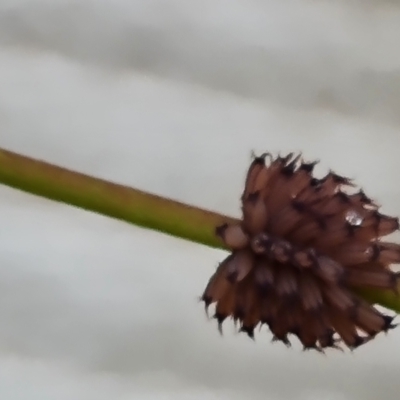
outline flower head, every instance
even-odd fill
[[[232,253],[221,263],[209,281],[202,298],[207,308],[210,304],[215,303],[215,316],[221,329],[223,321],[229,317],[240,324],[240,330],[253,337],[255,327],[260,324],[268,325],[274,339],[289,345],[290,335],[296,336],[306,349],[315,349],[319,351],[329,347],[339,348],[342,343],[353,349],[369,341],[379,333],[395,327],[392,316],[385,315],[356,294],[355,288],[390,289],[397,293],[399,275],[390,269],[391,264],[400,263],[400,244],[382,241],[383,237],[399,229],[399,219],[381,214],[378,207],[363,191],[353,192],[349,189],[354,186],[350,179],[338,175],[331,171],[321,179],[313,177],[313,169],[316,163],[306,163],[292,153],[286,156],[273,158],[269,153],[254,158],[249,168],[242,197],[242,220],[236,225],[224,225],[217,228],[216,233]]]

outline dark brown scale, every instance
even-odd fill
[[[268,177],[268,181],[264,188],[264,193],[266,194],[271,193],[276,183],[279,179],[281,176],[281,171],[285,164],[285,160],[283,159],[275,159],[277,160],[273,161],[268,169],[269,172]]]
[[[345,277],[346,272],[345,268],[334,260],[329,257],[321,256],[316,257],[316,263],[313,269],[315,275],[322,279],[324,281],[331,284],[341,284]]]
[[[230,287],[225,293],[219,300],[216,306],[214,317],[216,320],[217,318],[220,333],[222,333],[222,324],[224,320],[233,314],[235,303],[235,291],[234,287]]]
[[[273,341],[280,341],[286,345],[288,347],[292,346],[288,338],[289,328],[289,322],[286,313],[281,312],[274,317],[273,317],[269,325],[271,331],[273,335]]]
[[[325,200],[325,196],[323,191],[321,190],[323,182],[320,180],[312,178],[309,183],[302,191],[297,194],[296,199],[298,201],[306,204],[315,203]]]
[[[251,194],[243,203],[243,227],[246,233],[253,235],[255,235],[261,232],[266,228],[268,221],[268,210],[263,200],[260,192],[256,192]]]
[[[334,337],[335,331],[331,328],[327,328],[318,338],[319,345],[321,349],[330,348],[341,349],[338,344],[338,339],[337,341]]]
[[[374,263],[365,263],[348,268],[345,279],[346,283],[349,287],[362,288],[362,287],[367,288],[384,289],[391,290],[397,293],[398,289],[398,274],[385,268],[377,268]]]
[[[275,292],[284,302],[289,300],[293,301],[297,301],[299,296],[298,278],[296,269],[289,267],[285,265],[281,265],[276,268],[276,273]]]
[[[331,197],[343,186],[352,186],[350,180],[347,178],[342,177],[330,171],[325,177],[318,182],[318,186],[320,187],[319,192],[319,197],[323,198],[326,197]]]
[[[270,232],[279,237],[285,238],[304,217],[302,212],[296,202],[291,199],[285,207],[273,217],[271,217],[268,227]]]
[[[270,327],[273,321],[277,319],[279,315],[281,308],[281,302],[274,292],[270,292],[268,295],[264,296],[260,299],[260,318],[261,322],[266,324]]]
[[[327,305],[338,312],[340,311],[344,315],[353,315],[358,305],[353,294],[347,290],[338,286],[332,285],[325,285],[323,292],[323,296]]]
[[[222,297],[230,287],[230,284],[226,278],[226,276],[229,260],[233,257],[230,255],[220,264],[214,274],[210,279],[208,284],[202,296],[202,299],[205,303],[206,307],[222,298]]]
[[[367,243],[353,242],[355,243],[346,244],[335,249],[334,257],[338,262],[348,266],[371,262],[378,262],[384,264],[396,264],[400,263],[400,246],[397,244],[381,242],[371,242]]]
[[[246,178],[245,183],[245,187],[244,191],[242,195],[242,201],[247,199],[248,195],[257,191],[256,187],[257,178],[259,179],[260,172],[264,170],[267,171],[265,164],[265,159],[268,153],[266,153],[259,157],[255,157],[249,168]]]
[[[288,333],[293,334],[295,334],[299,332],[299,328],[304,322],[302,315],[303,311],[301,303],[297,302],[298,303],[294,303],[289,307],[287,307],[287,311],[286,315],[287,321],[287,329]]]
[[[302,216],[302,218],[293,225],[288,237],[290,241],[304,245],[311,241],[313,243],[319,238],[321,234],[324,234],[329,231],[331,222],[329,219],[333,215],[327,215],[319,211],[317,206],[314,204],[309,204],[296,200],[295,199],[292,203]]]
[[[360,229],[357,230],[355,237],[358,240],[368,241],[376,239],[376,238],[386,236],[393,233],[399,229],[399,222],[398,218],[391,217],[381,214],[375,210],[372,210],[366,218],[364,219]]]
[[[232,257],[227,261],[226,273],[226,277],[228,281],[232,283],[241,281],[251,272],[254,265],[254,257],[251,251],[247,249],[242,249],[244,250],[239,250],[232,253]]]
[[[362,206],[367,206],[367,209],[376,209],[379,207],[373,200],[366,196],[366,195],[363,190],[360,190],[360,191],[354,194],[350,195],[348,195],[349,200],[354,204]]]
[[[350,202],[346,197],[347,195],[342,192],[336,192],[334,196],[324,198],[319,201],[312,204],[306,205],[316,213],[327,218],[338,215],[343,215],[352,206]]]
[[[260,323],[261,316],[260,301],[259,295],[257,293],[253,292],[255,295],[252,301],[252,305],[247,313],[244,317],[242,322],[241,331],[246,333],[252,338],[254,338],[254,330],[256,326]]]
[[[253,308],[256,306],[257,298],[257,291],[254,290],[253,286],[254,278],[254,274],[250,274],[247,278],[240,282],[236,285],[235,302],[233,316],[240,321],[243,321],[249,314],[253,312]]]
[[[319,333],[317,329],[316,318],[309,313],[303,312],[302,315],[302,322],[297,333],[298,338],[303,346],[304,350],[316,350],[320,351],[318,344],[318,333]]]
[[[325,228],[323,232],[320,233],[319,237],[316,237],[314,242],[316,247],[322,249],[328,254],[331,254],[330,249],[332,248],[348,242],[354,240],[356,233],[359,228],[351,225],[345,221],[341,221],[337,223],[329,221],[327,218],[325,226],[330,228]]]
[[[300,300],[302,304],[303,309],[307,312],[317,312],[321,310],[323,306],[324,302],[321,289],[321,285],[319,284],[318,280],[312,273],[307,271],[308,272],[299,273],[298,277],[299,283],[299,288]]]
[[[398,244],[384,242],[380,242],[375,245],[376,261],[386,264],[400,264],[400,245]]]
[[[378,311],[374,308],[365,302],[359,301],[356,311],[354,321],[358,327],[362,329],[369,336],[374,336],[380,332],[384,330],[387,324],[386,321],[385,316]]]
[[[274,316],[276,315],[277,301],[274,294],[269,291],[269,292],[260,298],[260,320],[262,324],[265,324],[269,326]]]
[[[375,244],[367,243],[368,244],[357,242],[350,242],[347,244],[345,244],[336,248],[333,256],[335,260],[343,265],[351,266],[353,265],[371,262],[379,261],[379,248]]]
[[[300,246],[305,246],[310,245],[313,240],[323,233],[326,228],[326,225],[324,219],[316,217],[315,218],[306,220],[304,224],[299,226],[296,230],[289,234],[289,240],[295,243],[299,243]]]
[[[344,342],[349,348],[353,349],[358,347],[362,344],[366,342],[366,340],[361,338],[357,331],[355,323],[347,315],[343,315],[340,311],[330,306],[327,310],[327,314],[330,322],[332,326],[340,336]]]
[[[300,318],[301,308],[296,302],[287,302],[288,298],[280,296],[277,289],[275,294],[274,305],[268,324],[273,336],[273,341],[280,341],[288,347],[292,346],[287,336],[291,333],[297,331],[302,322]]]
[[[304,188],[308,186],[310,179],[309,174],[305,171],[302,170],[296,171],[298,160],[296,157],[292,162],[287,165],[282,167],[277,176],[274,186],[270,188],[266,197],[266,204],[272,219],[268,228],[273,230],[273,225],[276,224],[277,213],[288,205],[289,205],[293,198]],[[277,188],[280,190],[273,190]]]
[[[306,163],[294,154],[274,158],[267,153],[253,159],[246,176],[245,185],[242,195],[242,220],[232,225],[225,224],[216,229],[216,234],[231,253],[219,266],[209,281],[201,299],[207,307],[215,302],[215,317],[222,332],[222,323],[231,317],[241,330],[254,339],[254,330],[260,324],[267,324],[274,339],[290,345],[289,336],[296,335],[306,350],[313,349],[322,352],[327,348],[339,349],[342,343],[352,350],[370,341],[381,332],[386,332],[396,327],[392,316],[386,316],[360,297],[364,289],[388,290],[398,295],[399,283],[399,274],[392,270],[393,264],[400,264],[400,245],[381,239],[399,229],[399,219],[379,213],[380,207],[361,190],[351,192],[353,183],[350,179],[330,171],[322,178],[313,177],[314,162]],[[267,155],[271,160],[266,164]]]
[[[261,295],[265,295],[272,289],[275,282],[274,271],[274,266],[270,263],[264,259],[258,258],[256,262],[254,274],[255,282],[256,287],[258,288]]]

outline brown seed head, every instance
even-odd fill
[[[215,316],[221,329],[223,321],[229,317],[240,323],[240,330],[253,338],[255,326],[265,323],[272,332],[274,340],[290,345],[289,336],[295,335],[306,349],[315,349],[321,352],[326,348],[340,348],[340,343],[353,350],[369,341],[379,333],[394,328],[393,317],[385,315],[356,295],[354,288],[364,288],[390,289],[397,293],[398,285],[398,275],[390,269],[391,264],[400,263],[400,244],[381,241],[381,238],[399,229],[399,219],[381,214],[378,206],[361,190],[352,194],[346,191],[354,185],[350,179],[330,171],[323,179],[316,179],[312,174],[316,162],[305,163],[291,153],[286,156],[274,158],[267,153],[259,157],[255,157],[249,168],[245,182],[245,187],[241,198],[243,218],[239,225],[226,225],[216,228],[216,233],[233,252],[220,265],[210,279],[202,297],[207,307],[215,302]],[[265,162],[267,154],[271,158],[267,166]]]

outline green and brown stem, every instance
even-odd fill
[[[238,222],[234,218],[191,206],[183,203],[148,193],[136,189],[86,175],[8,151],[0,148],[0,183],[4,184],[13,188],[56,201],[64,203],[150,229],[215,248],[225,248],[222,242],[215,234],[215,227],[225,223]],[[400,313],[400,297],[388,291],[368,290],[363,290],[361,294],[368,300],[396,311]]]

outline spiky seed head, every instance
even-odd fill
[[[259,157],[255,157],[248,170],[241,199],[243,216],[242,221],[235,225],[224,224],[216,229],[216,233],[232,252],[220,265],[210,279],[202,297],[207,309],[210,304],[215,303],[215,314],[220,330],[224,321],[229,317],[240,324],[240,330],[253,338],[256,325],[267,324],[275,340],[290,346],[289,335],[297,337],[303,345],[305,350],[312,349],[322,352],[327,348],[341,349],[341,343],[352,350],[368,342],[378,334],[394,328],[393,316],[385,315],[357,295],[355,289],[364,288],[388,289],[398,293],[398,274],[391,270],[391,264],[400,264],[400,244],[382,241],[381,238],[399,229],[399,219],[380,214],[378,205],[361,190],[350,194],[348,189],[355,186],[351,180],[331,171],[320,180],[313,176],[313,168],[317,162],[303,162],[299,155],[290,154],[273,158],[268,152]],[[267,166],[264,160],[268,154],[270,159]]]

